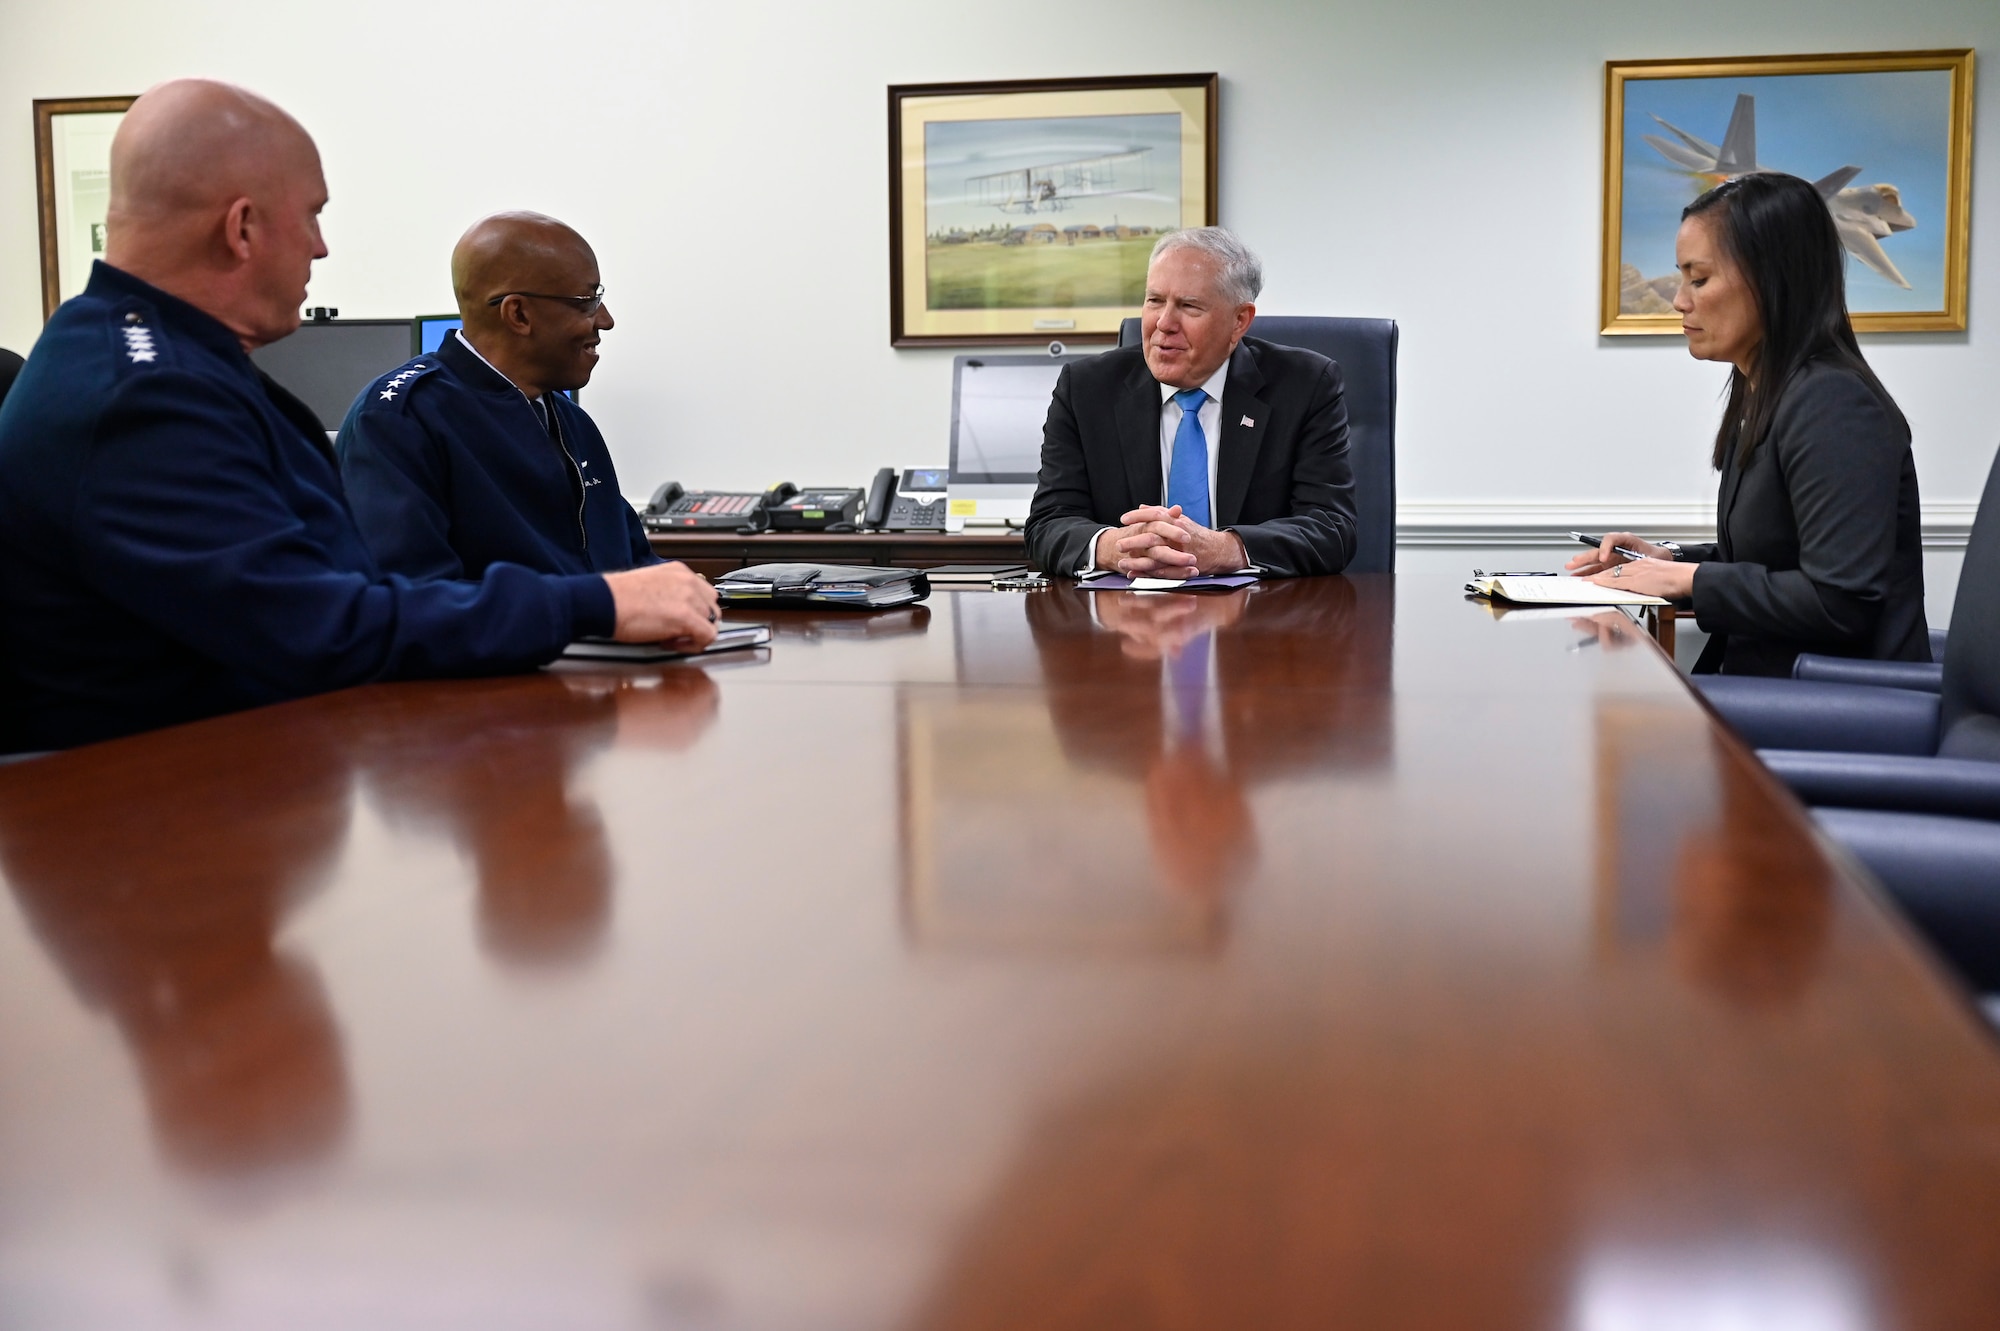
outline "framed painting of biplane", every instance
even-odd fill
[[[1606,64],[1600,327],[1604,334],[1667,334],[1681,331],[1671,303],[1679,282],[1673,247],[1682,209],[1704,191],[1734,176],[1760,171],[1789,172],[1814,183],[1826,202],[1845,252],[1847,301],[1856,331],[1955,331],[1967,328],[1974,56],[1971,49],[1854,54],[1612,62]]]
[[[33,101],[42,289],[45,320],[64,299],[80,293],[87,282],[92,261],[103,255],[109,192],[109,160],[111,139],[135,96],[70,99],[42,99]]]
[[[1209,74],[890,86],[889,90],[891,341],[897,347],[1114,341],[1121,319],[1138,312],[1150,250],[1162,232],[1217,222],[1217,77]]]

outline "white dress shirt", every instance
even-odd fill
[[[551,432],[550,408],[541,395],[531,396],[517,384],[516,388],[532,408],[544,432]],[[453,329],[447,335],[455,339],[478,360],[497,375],[511,383],[511,379],[490,362],[469,340],[463,337],[460,329]]]
[[[1228,360],[1200,387],[1209,397],[1199,410],[1198,420],[1206,440],[1210,527],[1215,525],[1216,488],[1219,456],[1219,429],[1221,422],[1221,403],[1228,371]],[[1172,467],[1173,450],[1183,413],[1174,396],[1180,389],[1161,382],[1160,441],[1161,494],[1153,502],[1164,505]],[[1079,574],[1095,571],[1098,567],[1095,556],[1097,543],[1108,526],[1092,535],[1090,562],[1078,570]]]

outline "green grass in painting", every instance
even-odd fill
[[[931,243],[925,251],[929,310],[1051,308],[1136,307],[1142,301],[1147,263],[1156,236],[1116,240],[1093,240],[1068,243],[1007,245],[990,242],[950,245]]]

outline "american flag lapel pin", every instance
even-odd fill
[[[1246,427],[1254,427],[1255,421],[1250,417],[1246,415],[1241,418],[1241,426]]]

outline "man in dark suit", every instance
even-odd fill
[[[1321,355],[1246,337],[1261,285],[1261,264],[1230,231],[1209,226],[1172,232],[1155,247],[1148,270],[1140,347],[1115,350],[1065,368],[1055,390],[1045,428],[1040,475],[1026,530],[1027,554],[1045,572],[1074,575],[1100,568],[1136,576],[1181,578],[1253,568],[1269,577],[1337,573],[1355,549],[1356,517],[1345,405],[1339,368]]]

